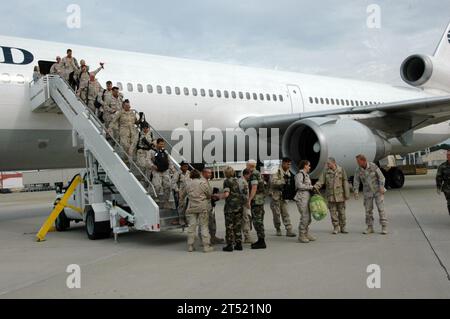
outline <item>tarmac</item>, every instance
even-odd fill
[[[386,236],[377,233],[369,236],[363,235],[365,220],[362,200],[348,202],[347,213],[349,235],[332,235],[330,219],[312,223],[311,229],[319,240],[309,244],[300,244],[296,238],[276,237],[270,208],[267,202],[265,221],[268,250],[252,251],[247,244],[242,252],[224,253],[220,244],[213,253],[203,254],[200,246],[194,254],[186,252],[186,234],[178,230],[159,233],[139,232],[121,235],[117,244],[111,239],[96,241],[88,240],[82,223],[72,225],[70,232],[50,233],[44,243],[34,242],[36,233],[51,210],[54,193],[28,193],[0,195],[0,298],[60,298],[67,299],[90,298],[175,298],[186,299],[209,298],[273,298],[277,299],[318,298],[450,298],[450,218],[443,195],[437,196],[434,184],[435,171],[431,171],[428,176],[408,176],[403,190],[388,190],[385,201],[390,233]],[[73,263],[81,267],[81,289],[69,289],[67,267]],[[368,265],[379,265],[380,288],[369,288],[368,283],[374,274],[368,272]],[[224,237],[223,202],[216,209],[219,236]],[[290,213],[294,228],[298,229],[299,215],[295,205],[290,203]],[[380,231],[378,222],[375,230]]]

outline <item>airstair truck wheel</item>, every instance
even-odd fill
[[[70,221],[67,217],[64,210],[58,215],[58,216],[55,221],[55,227],[58,232],[62,232],[65,231],[70,228]]]
[[[95,221],[95,214],[94,210],[90,207],[87,209],[86,220],[86,231],[87,235],[90,240],[95,240],[109,238],[111,235],[110,221],[96,222]]]

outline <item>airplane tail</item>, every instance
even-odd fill
[[[444,32],[444,33],[438,46],[435,51],[434,56],[435,57],[439,59],[443,59],[448,60],[450,57],[450,22]]]

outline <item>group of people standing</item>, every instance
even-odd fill
[[[327,164],[318,181],[314,185],[309,175],[311,168],[311,163],[304,159],[297,164],[299,171],[295,176],[291,170],[292,161],[288,158],[284,158],[279,169],[266,181],[256,167],[256,161],[249,161],[241,177],[237,178],[234,169],[228,166],[224,171],[225,177],[222,193],[214,193],[208,179],[195,170],[191,172],[190,179],[186,183],[186,196],[189,200],[186,216],[188,217],[188,251],[193,252],[198,225],[202,236],[203,247],[205,252],[212,251],[208,235],[208,226],[211,207],[211,200],[225,200],[224,210],[226,234],[226,244],[222,251],[230,252],[243,249],[242,243],[251,243],[249,230],[251,220],[256,231],[258,240],[251,245],[252,249],[266,249],[264,218],[265,212],[264,207],[266,194],[271,197],[270,205],[273,215],[273,220],[277,236],[282,236],[281,223],[286,227],[286,237],[297,237],[293,230],[288,208],[288,200],[295,200],[300,216],[298,241],[302,243],[308,243],[316,241],[316,237],[309,231],[312,219],[309,204],[312,194],[319,194],[321,189],[325,186],[325,197],[327,201],[333,227],[332,234],[348,234],[346,226],[346,203],[350,198],[350,185],[345,170],[337,164],[335,158],[329,158]],[[366,223],[367,227],[363,234],[374,234],[374,222],[373,211],[375,202],[380,216],[381,234],[387,235],[387,220],[384,208],[385,179],[383,173],[377,165],[369,162],[364,155],[358,155],[356,159],[358,166],[354,176],[353,189],[355,199],[359,199],[360,185],[364,194],[364,205],[366,213]]]

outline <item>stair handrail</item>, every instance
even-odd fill
[[[145,182],[152,188],[155,198],[159,198],[153,184],[150,180],[146,175],[124,149],[120,143],[112,136],[111,136],[106,128],[102,122],[98,118],[95,114],[85,103],[78,95],[69,83],[65,79],[58,75],[46,75],[40,79],[34,84],[36,84],[41,80],[48,85],[50,79],[59,79],[63,81],[81,104],[84,106],[85,112],[87,112],[88,118],[93,121],[97,128],[105,139],[108,137],[112,141],[114,145],[111,145],[115,150],[120,155],[120,153],[125,154],[126,159],[128,160],[130,172],[134,175],[136,174],[132,172],[132,169],[135,169],[140,176],[143,177]],[[127,166],[123,158],[120,156],[119,157],[124,163]]]

